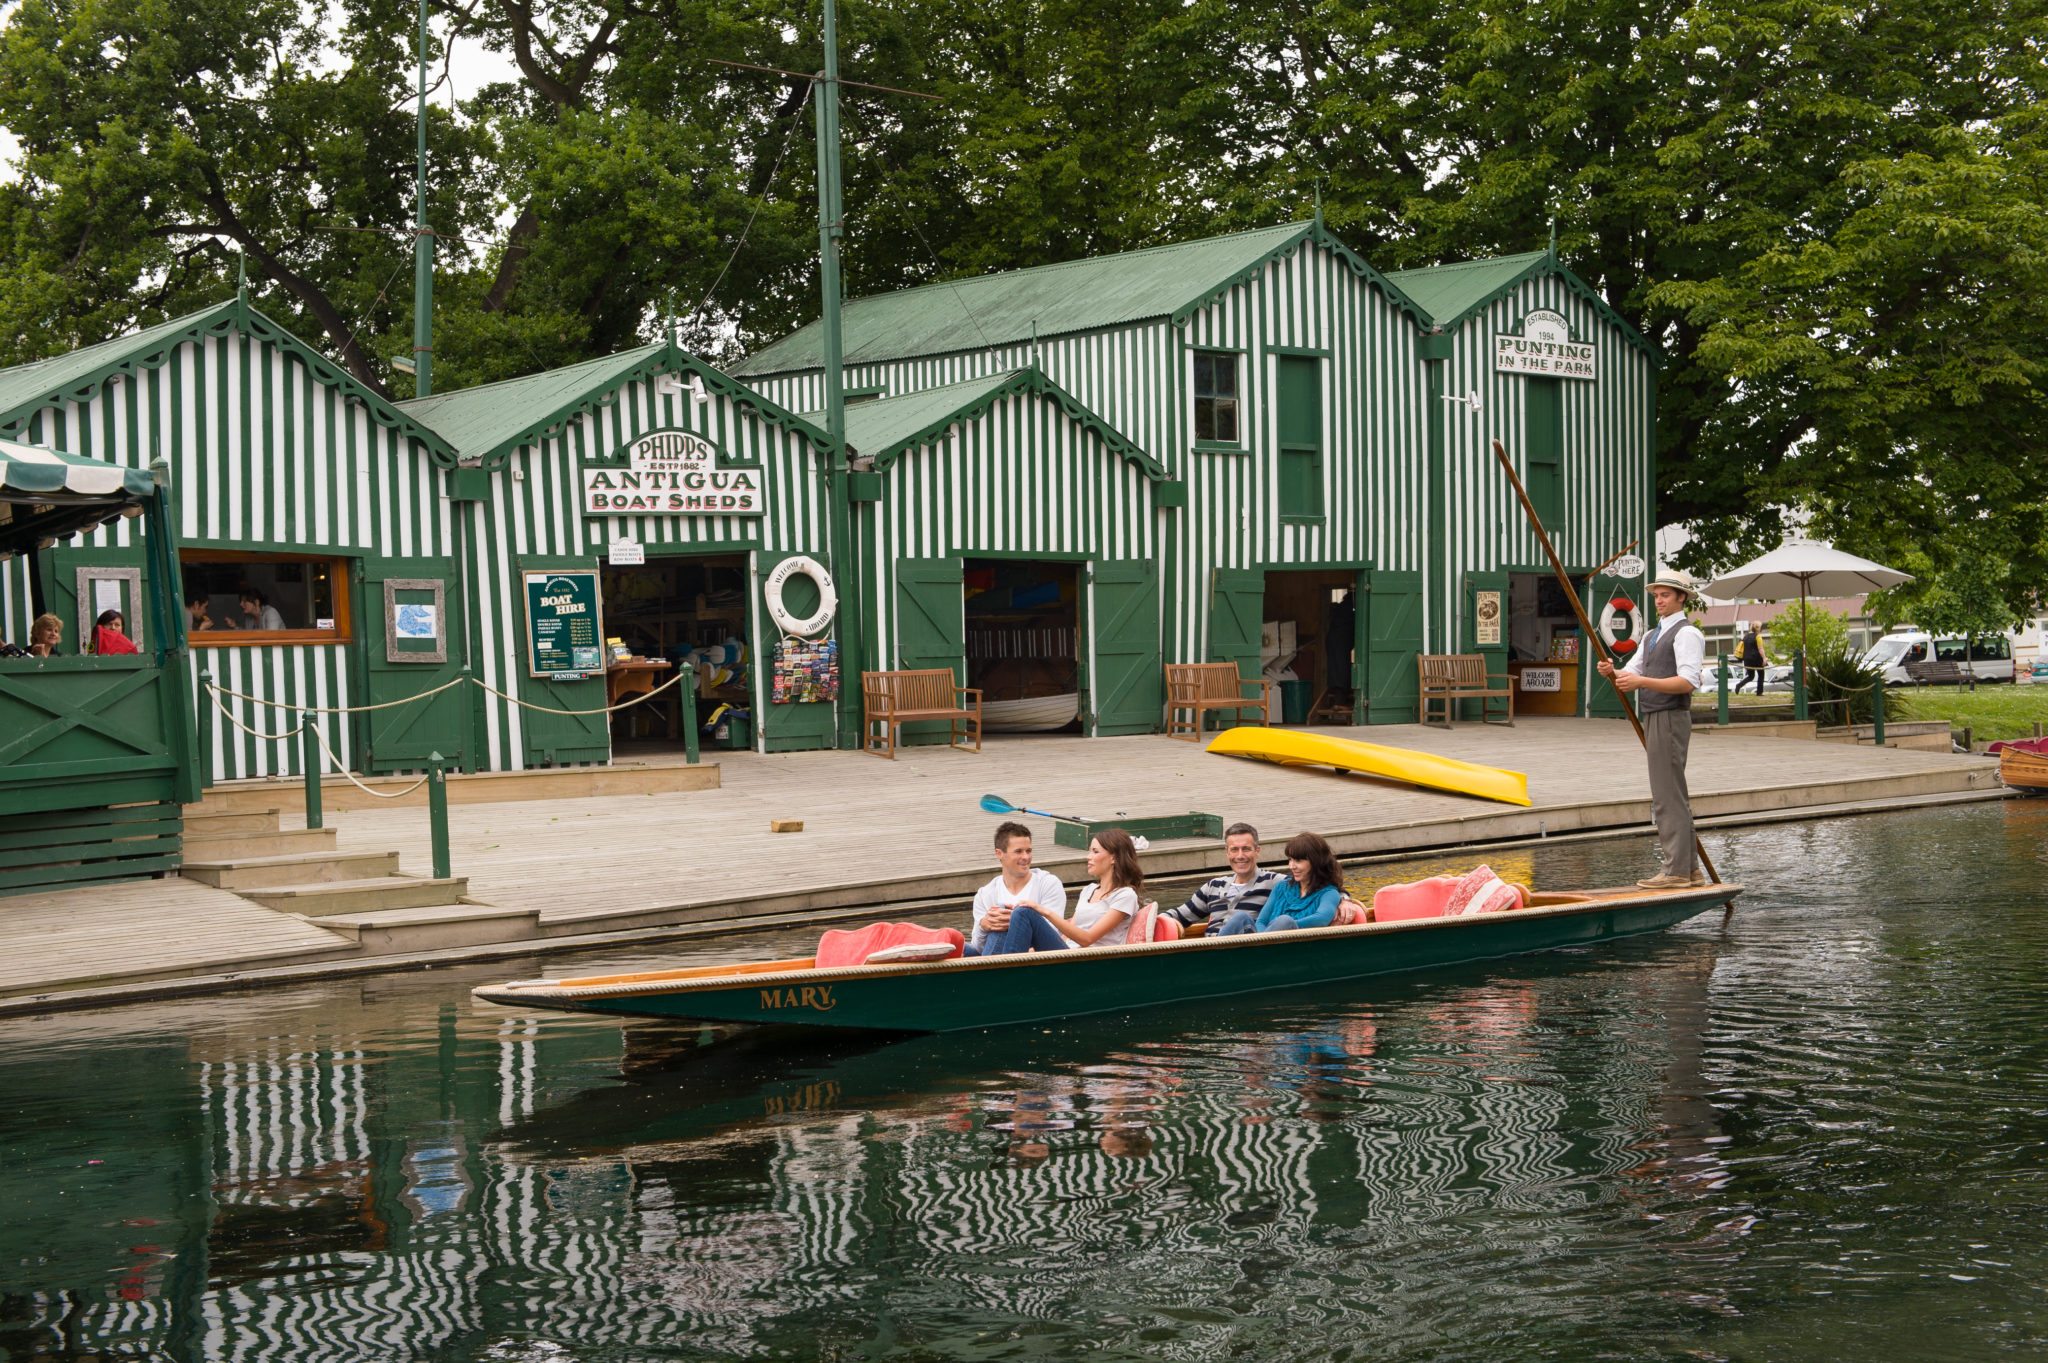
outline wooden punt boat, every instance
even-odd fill
[[[1047,1021],[1419,970],[1599,942],[1662,930],[1735,898],[1741,886],[1718,884],[1665,891],[1622,889],[1537,894],[1530,906],[1506,912],[1149,944],[922,963],[819,968],[805,958],[660,971],[506,983],[476,988],[472,997],[492,1004],[623,1016],[798,1025],[844,1030],[910,1033],[953,1031]]]
[[[2048,738],[2003,741],[1990,745],[1987,751],[1999,755],[2001,781],[2010,788],[2035,792],[2048,792]]]
[[[1525,774],[1410,749],[1348,739],[1311,731],[1242,726],[1226,730],[1208,745],[1209,752],[1295,766],[1323,766],[1523,806],[1531,805]]]
[[[1079,695],[1075,692],[1018,699],[983,701],[983,726],[987,732],[1053,732],[1072,724],[1079,716]]]

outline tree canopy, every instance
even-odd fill
[[[1395,268],[1540,247],[1555,229],[1561,257],[1660,350],[1659,518],[1693,526],[1691,568],[1709,569],[1778,542],[1785,508],[1856,553],[1953,565],[1961,540],[1997,557],[2015,609],[2048,583],[2048,284],[2046,0],[1983,7],[1956,0],[1590,0],[1514,6],[1372,0],[1237,6],[1214,0],[846,0],[841,70],[850,79],[923,91],[936,101],[850,87],[845,92],[846,289],[853,294],[1302,218],[1319,191],[1332,229],[1373,261]],[[405,394],[388,361],[410,348],[414,5],[397,2],[19,0],[0,35],[0,120],[21,142],[17,179],[0,190],[0,361],[34,358],[219,299],[242,251],[263,299],[368,382]],[[520,78],[437,104],[430,120],[438,381],[447,388],[603,354],[677,323],[686,342],[719,359],[815,316],[814,154],[808,80],[727,63],[810,72],[821,65],[815,5],[750,0],[436,0],[436,44],[453,32],[507,55]]]

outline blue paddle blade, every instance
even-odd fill
[[[985,812],[993,814],[1005,814],[1019,812],[1017,807],[992,794],[987,794],[980,798],[980,808]]]

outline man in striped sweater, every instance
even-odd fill
[[[1218,921],[1235,909],[1246,909],[1255,915],[1262,909],[1280,877],[1277,871],[1260,869],[1257,864],[1259,848],[1258,835],[1253,825],[1239,822],[1225,830],[1225,854],[1232,872],[1214,878],[1199,886],[1185,902],[1162,915],[1162,921],[1173,921],[1183,934],[1195,925]]]

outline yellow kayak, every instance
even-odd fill
[[[1402,748],[1373,744],[1311,732],[1242,725],[1225,731],[1209,744],[1208,752],[1264,760],[1286,765],[1327,766],[1407,783],[1529,807],[1526,774]]]

